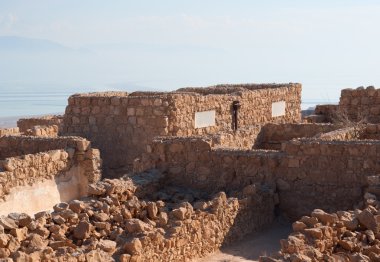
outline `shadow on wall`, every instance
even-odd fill
[[[38,212],[46,210],[51,210],[54,205],[61,202],[67,202],[87,195],[87,190],[88,180],[82,173],[79,167],[73,167],[67,172],[52,179],[39,182],[32,185],[20,186],[12,188],[10,192],[6,197],[5,202],[0,203],[0,215],[6,215],[14,212],[21,213],[25,213],[32,216]]]

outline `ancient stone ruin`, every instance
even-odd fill
[[[301,84],[265,84],[221,85],[205,88],[184,88],[165,93],[139,92],[130,93],[118,92],[76,94],[69,97],[65,115],[30,119],[19,119],[17,128],[0,129],[0,216],[0,258],[9,261],[187,261],[213,253],[221,247],[243,238],[247,234],[269,228],[278,215],[293,222],[294,233],[281,242],[281,251],[269,257],[261,257],[262,261],[374,261],[380,260],[380,218],[378,196],[380,192],[379,166],[380,148],[380,91],[371,87],[342,91],[340,105],[317,106],[314,115],[301,120]]]

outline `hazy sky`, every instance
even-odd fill
[[[185,86],[203,86],[222,83],[271,82],[301,82],[304,86],[303,99],[337,100],[342,88],[372,85],[380,86],[380,1],[359,0],[353,1],[348,0],[336,1],[332,0],[304,1],[268,0],[264,1],[246,0],[164,0],[160,1],[92,0],[0,0],[0,76],[0,90],[10,86],[22,88],[52,88],[61,91],[78,88],[102,89],[147,88],[170,90]],[[21,47],[14,49],[1,43],[1,36],[15,36],[22,37],[15,40]],[[40,48],[30,50],[28,38],[36,39]],[[56,49],[45,51],[46,43],[54,45]],[[24,46],[19,42],[26,41]]]

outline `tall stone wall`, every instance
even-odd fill
[[[278,174],[279,182],[280,205],[283,210],[288,210],[288,213],[293,217],[306,214],[315,208],[319,208],[332,211],[340,209],[348,209],[361,200],[363,194],[362,189],[366,184],[366,176],[375,175],[379,173],[379,168],[377,164],[378,153],[380,148],[380,141],[353,141],[329,141],[306,139],[301,139],[287,142],[283,144],[283,149],[286,154],[283,161],[288,163],[286,168],[282,169]]]
[[[233,101],[239,101],[241,106],[238,112],[238,126],[242,127],[273,122],[277,123],[294,122],[299,122],[301,119],[301,112],[300,108],[302,88],[300,84],[285,84],[283,85],[265,85],[259,88],[254,85],[218,86],[211,88],[196,88],[178,89],[182,92],[189,92],[193,91],[195,93],[179,94],[173,94],[173,108],[170,112],[169,131],[173,136],[183,136],[198,135],[214,133],[220,130],[231,130],[234,119],[232,111],[232,105]],[[204,128],[194,128],[194,116],[196,112],[210,111],[208,110],[215,110],[216,115],[215,119],[216,125]],[[284,100],[286,105],[284,116],[272,117],[272,103]]]
[[[65,113],[64,122],[63,134],[71,134],[83,136],[90,140],[98,148],[102,150],[102,158],[106,166],[110,168],[116,168],[131,165],[136,157],[146,151],[154,136],[168,134],[168,117],[169,107],[168,96],[128,96],[127,93],[119,93],[109,92],[107,93],[99,93],[76,95],[71,96]]]
[[[349,118],[355,121],[359,121],[365,119],[371,123],[380,123],[380,89],[376,89],[373,87],[368,87],[365,89],[361,87],[356,89],[345,89],[341,91],[341,95],[339,105],[339,109],[343,114],[347,114]]]
[[[286,84],[282,85],[265,85],[259,86],[251,85],[214,87],[207,89],[207,93],[200,93],[193,90],[184,89],[169,93],[160,93],[138,92],[130,94],[117,92],[97,93],[70,96],[64,119],[64,126],[62,134],[79,135],[85,137],[93,142],[95,146],[101,149],[105,165],[109,168],[117,168],[125,166],[131,167],[135,159],[145,152],[150,151],[153,138],[157,136],[189,136],[197,134],[215,134],[219,132],[231,133],[233,120],[232,105],[233,101],[240,101],[241,105],[238,114],[238,127],[244,128],[269,122],[295,122],[300,121],[301,84]],[[208,127],[195,128],[195,113],[205,111],[215,111],[215,124]],[[284,116],[272,117],[272,103],[280,101],[284,103]],[[248,147],[249,142],[243,142],[244,147]]]

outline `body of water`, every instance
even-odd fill
[[[31,115],[37,115],[55,113],[63,113],[67,104],[67,99],[72,94],[61,92],[13,92],[2,92],[0,95],[0,118],[9,117],[13,117]]]

